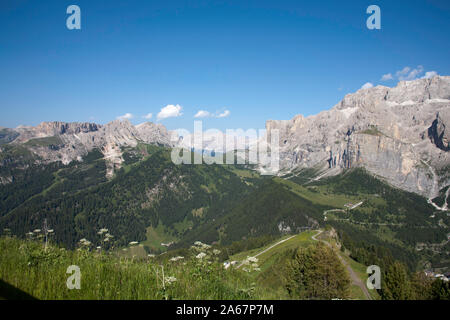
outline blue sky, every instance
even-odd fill
[[[128,113],[132,115],[131,121],[136,124],[146,120],[142,117],[152,112],[152,121],[157,121],[157,115],[166,105],[181,106],[180,116],[158,120],[170,129],[192,128],[195,114],[200,110],[209,111],[210,117],[204,119],[204,128],[263,128],[267,119],[289,119],[298,114],[311,115],[332,107],[346,94],[357,90],[366,83],[394,86],[398,80],[424,76],[428,72],[434,71],[441,75],[450,75],[450,2],[433,0],[423,1],[274,1],[171,1],[149,1],[57,0],[53,1],[21,0],[1,0],[0,8],[0,126],[35,125],[43,121],[86,121],[106,123]],[[81,30],[67,30],[66,25],[66,7],[76,3],[81,9]],[[366,29],[366,7],[376,3],[381,9],[381,30]],[[391,73],[393,80],[381,81],[382,76]],[[411,68],[401,74],[395,74],[406,67]]]

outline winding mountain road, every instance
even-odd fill
[[[264,253],[268,251],[278,245],[282,243],[287,241],[296,236],[297,235],[293,235],[276,243],[269,247],[263,250],[257,254],[253,256],[255,258]],[[245,263],[246,259],[245,259],[236,267],[237,269],[239,268]]]
[[[324,240],[318,239],[317,238],[324,230],[319,230],[315,235],[311,236],[312,240],[323,242],[334,251],[335,251],[340,261],[344,265],[348,272],[352,281],[352,283],[360,288],[368,300],[373,300],[365,285],[357,275],[346,260],[341,256],[339,252],[336,251],[330,243]],[[261,251],[252,257],[256,258],[259,256],[272,249],[280,244],[285,242],[291,239],[297,235],[293,235],[276,243]],[[246,260],[245,259],[235,268],[238,269],[244,265]]]

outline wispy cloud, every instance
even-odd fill
[[[424,76],[423,75],[422,79],[426,79],[431,78],[439,74],[435,71],[429,71],[427,72],[426,72]]]
[[[222,112],[217,111],[214,113],[204,110],[200,110],[193,116],[196,118],[224,118],[229,116],[230,115],[230,111],[229,110],[225,110]]]
[[[144,114],[143,118],[148,120],[152,118],[153,114],[151,113],[149,113],[145,115]]]
[[[128,120],[133,118],[134,117],[133,114],[129,113],[127,113],[123,115],[117,117],[117,119],[122,120]]]
[[[409,67],[405,67],[401,70],[397,71],[396,74],[397,78],[401,81],[408,81],[417,79],[419,75],[423,73],[424,70],[423,66],[420,65],[415,68],[416,69],[412,69]]]
[[[212,116],[210,112],[204,110],[200,110],[193,116],[196,118],[203,118],[210,117]]]
[[[373,86],[373,84],[369,82],[365,83],[361,88],[362,89],[366,89],[374,87]]]
[[[384,81],[393,80],[393,77],[391,73],[387,73],[389,74],[384,74],[381,79],[381,81]]]
[[[228,117],[230,115],[230,111],[229,110],[225,110],[225,111],[217,115],[217,118],[221,118]]]
[[[157,119],[160,120],[173,117],[178,117],[182,115],[181,111],[182,109],[182,107],[181,106],[177,104],[178,105],[168,105],[162,108],[160,112],[157,115]]]
[[[406,66],[400,70],[396,71],[394,74],[390,73],[385,74],[381,77],[381,81],[397,80],[402,81],[408,81],[420,79],[425,79],[433,77],[439,74],[435,71],[429,71],[425,72],[424,66],[420,65],[419,64],[416,68],[412,68],[408,66]],[[425,74],[422,76],[420,75]]]

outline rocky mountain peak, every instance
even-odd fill
[[[299,115],[290,120],[270,120],[266,122],[267,132],[278,128],[280,135],[280,148],[281,166],[285,172],[291,172],[301,168],[317,168],[320,176],[339,174],[344,168],[363,167],[374,174],[383,177],[393,185],[428,196],[436,195],[438,190],[450,183],[450,175],[442,169],[450,165],[449,139],[450,117],[450,76],[436,76],[432,78],[398,82],[396,87],[377,86],[348,94],[335,106],[314,116],[304,117]]]
[[[31,139],[36,138],[41,138],[67,134],[74,134],[92,132],[98,131],[102,126],[94,123],[82,122],[70,122],[72,123],[56,121],[52,121],[50,122],[43,122],[38,125],[34,127],[30,126],[20,126],[15,129],[10,129],[15,131],[20,134],[15,142],[20,142],[24,143]]]
[[[142,140],[148,143],[163,145],[172,146],[171,137],[172,133],[167,130],[165,126],[161,124],[157,124],[150,122],[145,122],[135,126],[136,129],[139,135]]]
[[[47,122],[43,122],[34,127],[26,126],[22,126],[15,129],[3,129],[0,138],[0,142],[19,144],[27,148],[39,157],[41,161],[48,162],[61,161],[66,164],[75,160],[82,161],[83,157],[92,150],[96,149],[102,152],[108,165],[108,175],[111,177],[115,169],[119,168],[123,161],[122,156],[122,151],[123,147],[135,147],[140,142],[167,146],[171,146],[170,135],[164,126],[160,124],[146,123],[136,127],[127,120],[115,120],[103,125],[92,123],[84,123],[74,122],[70,123],[57,121]]]

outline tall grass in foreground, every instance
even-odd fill
[[[51,245],[46,250],[40,242],[29,240],[25,241],[9,237],[1,237],[0,242],[0,278],[4,281],[29,294],[39,299],[257,299],[262,298],[261,290],[256,287],[247,273],[237,270],[225,270],[221,264],[214,259],[213,254],[206,251],[195,254],[190,257],[181,257],[162,263],[155,261],[154,258],[143,259],[123,258],[112,253],[89,251],[85,249],[70,251]],[[76,265],[80,267],[81,273],[81,289],[67,289],[66,282],[69,276],[66,271],[70,265]],[[197,246],[197,250],[202,250],[202,246]]]

